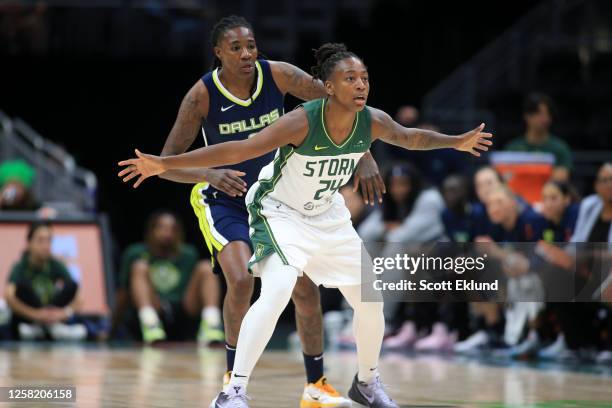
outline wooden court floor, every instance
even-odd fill
[[[77,404],[46,404],[46,406],[110,407],[208,407],[209,401],[218,393],[225,365],[225,356],[222,350],[199,349],[194,346],[172,346],[161,348],[109,348],[101,347],[20,345],[0,348],[0,386],[19,385],[76,385]],[[380,363],[384,382],[390,386],[390,394],[403,406],[449,406],[491,408],[512,407],[576,407],[595,408],[612,407],[612,376],[608,374],[589,374],[556,370],[545,370],[522,367],[491,366],[467,360],[463,361],[433,356],[408,356],[396,354],[385,354]],[[249,389],[252,408],[298,408],[304,380],[301,357],[294,352],[266,352],[256,368]],[[334,386],[345,394],[355,372],[356,359],[352,352],[327,352],[325,358],[327,375]],[[41,404],[15,403],[15,407],[36,407],[45,406]]]

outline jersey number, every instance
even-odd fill
[[[314,200],[319,200],[322,198],[322,194],[327,191],[331,191],[331,194],[335,193],[344,183],[344,179],[339,179],[335,180],[320,180],[319,183],[325,186],[316,191],[314,198]]]

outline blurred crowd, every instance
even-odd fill
[[[384,307],[389,329],[384,345],[386,349],[426,352],[450,352],[479,355],[486,351],[518,358],[567,359],[587,358],[600,363],[612,363],[612,329],[610,275],[612,232],[612,162],[602,163],[597,171],[592,191],[579,191],[573,184],[574,165],[570,146],[550,132],[554,113],[553,101],[544,94],[529,94],[524,103],[525,133],[500,148],[519,155],[519,167],[535,153],[544,153],[550,159],[538,168],[538,177],[516,182],[517,173],[497,164],[467,165],[471,158],[454,151],[408,152],[380,145],[372,147],[384,176],[387,192],[378,206],[367,206],[360,195],[347,185],[341,190],[357,231],[365,242],[425,244],[436,242],[489,244],[492,256],[499,259],[507,295],[503,302],[485,298],[478,301],[389,303]],[[8,280],[3,298],[11,312],[9,337],[25,339],[50,339],[72,340],[115,337],[141,340],[147,343],[163,340],[197,340],[205,344],[223,344],[222,282],[209,261],[200,257],[195,247],[185,241],[181,219],[168,210],[151,213],[142,241],[129,246],[121,255],[113,316],[103,336],[79,312],[82,301],[78,282],[59,259],[51,254],[53,224],[38,221],[30,226],[25,251],[7,274]],[[0,210],[38,210],[31,188],[36,173],[30,165],[18,159],[0,164]],[[353,347],[349,313],[336,290],[321,288],[327,338],[331,347]],[[551,280],[558,285],[588,281],[603,270],[603,281],[599,281],[597,296],[574,303],[551,302]],[[408,127],[435,128],[432,124],[420,122],[417,108],[406,106],[399,108],[395,120]],[[537,253],[528,256],[512,246],[517,243],[533,243]],[[599,243],[601,249],[576,250],[572,243]],[[522,301],[527,293],[530,301]]]

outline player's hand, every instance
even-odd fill
[[[118,164],[125,167],[122,171],[118,173],[118,177],[123,177],[123,182],[127,182],[135,177],[140,176],[139,177],[132,187],[137,188],[146,178],[161,174],[167,170],[164,165],[161,157],[153,155],[141,153],[138,149],[134,149],[138,158],[121,161]]]
[[[468,152],[475,156],[479,157],[482,154],[478,151],[488,151],[488,146],[491,146],[493,143],[490,139],[494,136],[490,133],[486,133],[482,132],[486,124],[482,123],[481,125],[474,129],[459,136],[458,135],[459,141],[456,150]]]
[[[382,202],[382,197],[386,190],[384,182],[379,172],[378,165],[368,150],[362,157],[358,164],[354,177],[354,182],[353,191],[356,192],[361,186],[361,193],[365,204],[369,204],[373,206],[375,203],[376,197],[378,197],[378,202]]]
[[[247,174],[240,171],[228,169],[208,169],[206,173],[206,181],[217,189],[233,197],[241,196],[247,191],[246,184],[240,177],[244,176]]]

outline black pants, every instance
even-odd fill
[[[63,287],[55,292],[48,304],[43,304],[43,303],[34,290],[30,281],[23,279],[16,283],[16,297],[22,302],[29,306],[37,309],[46,306],[64,307],[70,304],[73,300],[76,294],[78,287],[74,281],[65,281]],[[21,316],[14,315],[14,320],[16,319],[20,322],[31,322],[31,321]]]

